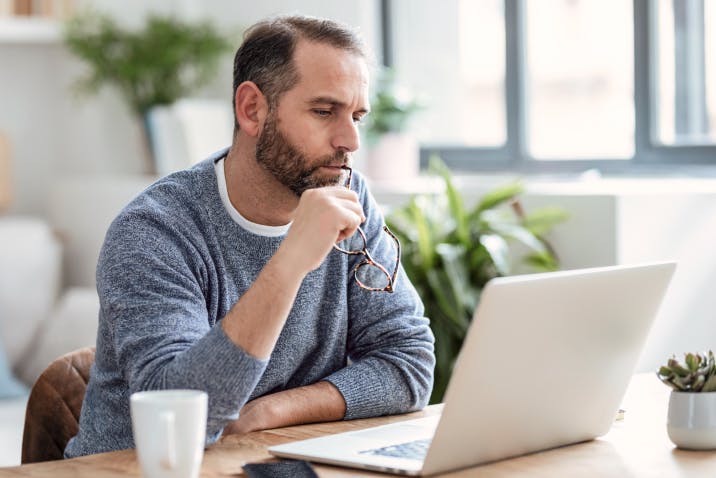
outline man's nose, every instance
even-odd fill
[[[358,128],[352,118],[347,121],[341,121],[334,132],[332,140],[332,145],[334,149],[349,152],[355,152],[360,146],[360,137]]]

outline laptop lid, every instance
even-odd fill
[[[268,450],[275,455],[398,473],[428,475],[587,440],[606,433],[610,428],[674,269],[674,262],[631,266],[620,266],[536,274],[493,279],[486,286],[457,360],[445,398],[445,405],[424,462],[376,456],[366,450],[423,438],[426,419],[415,420],[415,426],[407,422],[274,446]],[[426,432],[433,435],[434,419]]]
[[[675,262],[631,266],[618,266],[498,278],[487,284],[458,359],[445,397],[445,407],[423,467],[424,474],[459,468],[586,440],[605,434],[610,428],[675,268]]]

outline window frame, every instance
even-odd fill
[[[566,160],[534,159],[527,150],[525,59],[525,0],[503,0],[505,12],[505,70],[506,143],[499,147],[465,147],[450,145],[421,146],[421,168],[426,168],[430,157],[437,153],[451,169],[466,172],[514,171],[531,174],[577,173],[595,169],[606,174],[680,174],[716,176],[716,144],[692,145],[665,145],[656,141],[656,70],[651,61],[656,43],[655,18],[657,6],[649,0],[633,0],[634,104],[635,123],[634,138],[634,156],[626,159],[610,159],[598,158]],[[394,56],[392,34],[393,5],[391,0],[381,0],[382,62],[387,67],[392,66]]]

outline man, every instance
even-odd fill
[[[300,17],[284,17],[255,24],[236,54],[234,73],[235,133],[231,147],[192,168],[161,179],[133,200],[116,218],[107,234],[97,267],[97,286],[101,305],[96,357],[81,414],[79,434],[67,444],[66,457],[133,447],[129,407],[129,394],[141,390],[183,388],[206,390],[209,396],[207,440],[210,444],[224,433],[239,433],[303,423],[347,419],[411,411],[425,406],[431,390],[434,361],[432,336],[419,298],[401,268],[394,283],[390,274],[396,261],[393,239],[382,230],[383,219],[359,174],[353,174],[350,189],[344,186],[352,154],[359,146],[358,125],[369,111],[367,66],[363,47],[353,32],[331,21]],[[362,273],[382,267],[386,270],[383,291],[368,290],[371,279]],[[364,233],[368,244],[363,248],[360,232]]]

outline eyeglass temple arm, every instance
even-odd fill
[[[398,239],[392,231],[384,224],[383,229],[396,243],[396,255],[397,255],[394,269],[392,274],[389,278],[390,280],[389,287],[391,293],[394,288],[397,278],[397,274],[399,269],[401,256],[401,245]]]

